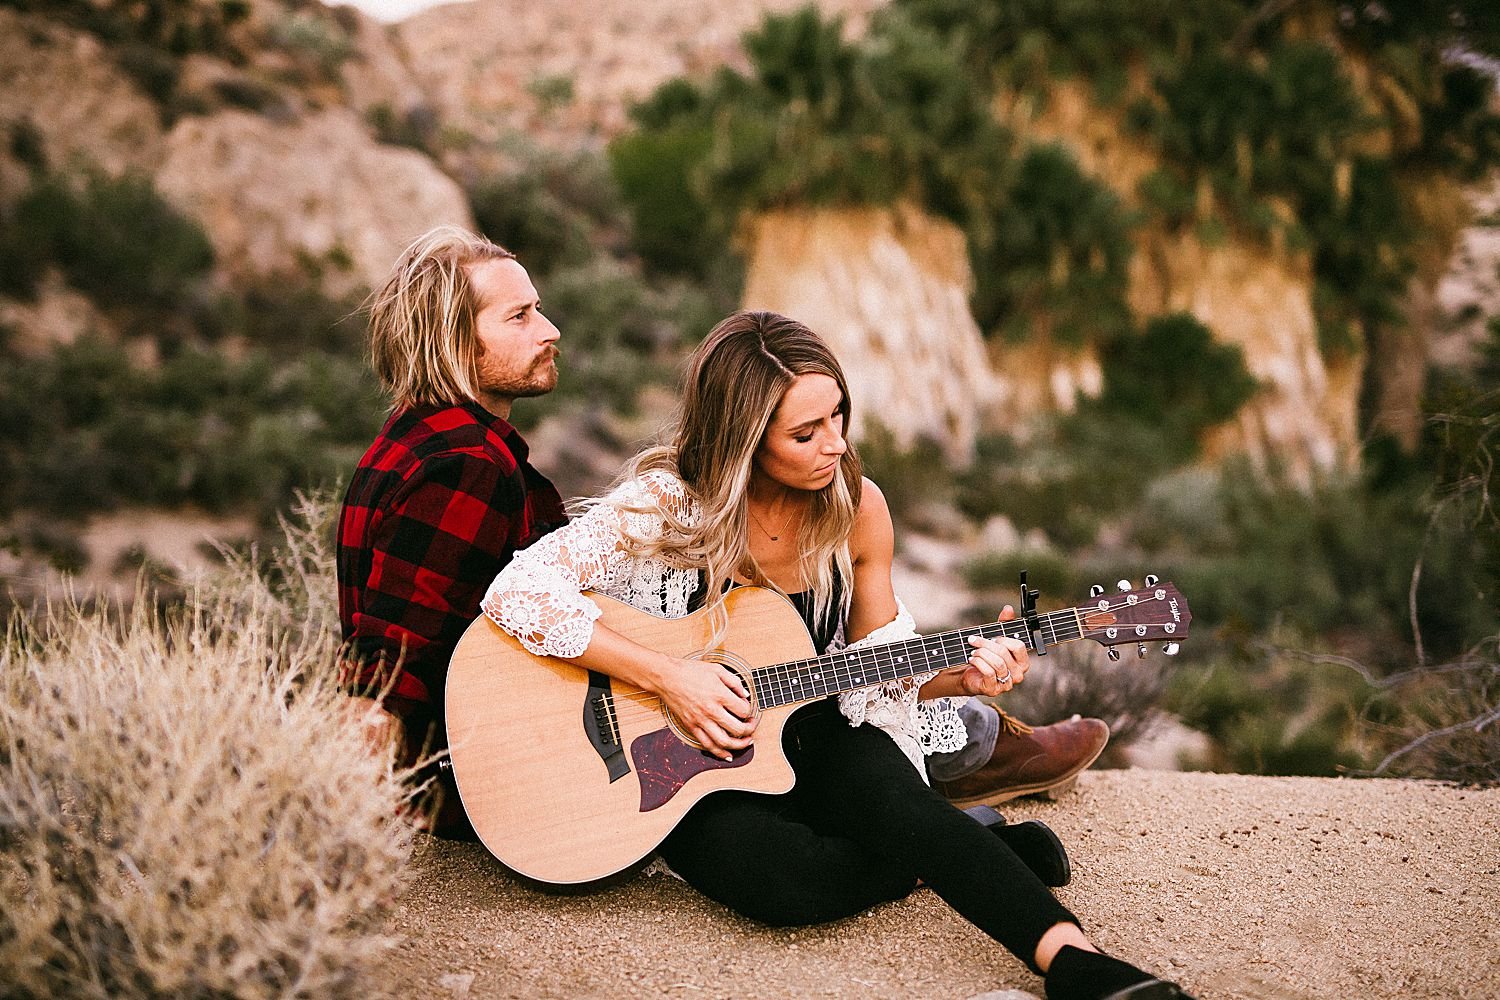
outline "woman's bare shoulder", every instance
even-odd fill
[[[857,561],[869,555],[883,555],[888,560],[894,552],[894,533],[890,511],[884,495],[875,482],[867,477],[863,481],[861,498],[850,539],[851,554]]]

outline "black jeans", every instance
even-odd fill
[[[1035,948],[1045,931],[1060,922],[1078,922],[1002,841],[930,788],[887,734],[868,724],[852,728],[830,699],[800,709],[787,724],[783,743],[798,780],[792,791],[780,797],[735,791],[714,792],[691,810],[660,848],[662,857],[695,889],[746,916],[778,927],[819,923],[852,915],[875,904],[905,897],[921,879],[959,913],[1034,969]]]

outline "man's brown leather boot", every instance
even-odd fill
[[[990,759],[976,771],[950,781],[934,781],[933,786],[959,808],[982,803],[991,805],[1024,795],[1043,793],[1070,782],[1098,758],[1110,738],[1108,726],[1100,719],[1077,717],[1051,725],[1033,728],[995,708],[1000,717],[1000,730]]]

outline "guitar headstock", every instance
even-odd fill
[[[1128,581],[1121,581],[1117,593],[1105,594],[1102,587],[1094,586],[1089,601],[1073,606],[1081,619],[1082,637],[1092,639],[1107,647],[1158,640],[1166,641],[1163,650],[1171,656],[1177,652],[1176,644],[1187,637],[1191,614],[1186,600],[1173,584],[1148,575],[1145,588],[1129,589]],[[1111,658],[1118,658],[1118,652],[1111,648]]]

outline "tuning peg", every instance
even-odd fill
[[[1116,662],[1120,660],[1121,655],[1118,649],[1119,648],[1111,647],[1107,649],[1107,655],[1110,660]]]
[[[1147,654],[1147,649],[1145,643],[1138,643],[1138,658],[1144,659]]]
[[[1101,584],[1095,584],[1090,587],[1089,594],[1090,598],[1096,598],[1102,596],[1106,590]]]
[[[1174,641],[1164,643],[1162,647],[1162,652],[1168,656],[1176,656],[1180,650],[1180,644]]]
[[[1155,587],[1159,581],[1159,577],[1153,574],[1149,574],[1145,577],[1144,586],[1149,589]]]
[[[1130,591],[1132,588],[1131,582],[1125,579],[1120,579],[1116,584],[1117,590],[1122,593]]]

